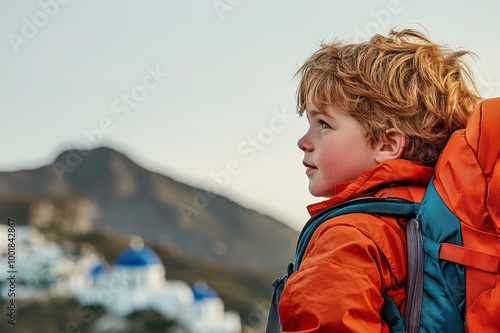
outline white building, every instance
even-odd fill
[[[239,315],[235,312],[224,312],[224,305],[222,301],[217,295],[214,290],[209,287],[205,282],[197,282],[192,287],[194,298],[194,302],[189,309],[184,315],[184,321],[192,323],[189,327],[194,332],[212,333],[229,332],[241,332],[241,324]]]
[[[89,273],[86,287],[76,294],[76,298],[80,303],[85,305],[98,304],[106,308],[108,312],[121,316],[125,316],[137,310],[153,309],[167,318],[176,320],[194,333],[241,333],[241,324],[239,314],[232,312],[225,312],[222,300],[205,284],[199,283],[191,287],[184,281],[165,280],[165,268],[157,254],[151,249],[135,239],[130,247],[122,251],[117,257],[111,268],[104,263],[98,263]]]
[[[62,247],[56,243],[48,241],[38,229],[28,226],[17,225],[15,229],[15,252],[13,260],[16,289],[15,294],[16,299],[48,299],[54,296],[64,296],[71,295],[84,287],[83,271],[88,270],[88,265],[95,261],[95,255],[89,253],[77,258],[69,258],[65,253]],[[4,267],[0,272],[0,298],[7,298],[9,286],[5,281],[10,274],[8,253],[3,250],[0,254],[0,267]],[[7,241],[7,228],[1,226],[0,231],[1,239]],[[0,245],[4,244],[0,240]]]

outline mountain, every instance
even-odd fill
[[[31,217],[12,215],[19,220],[26,219],[39,224],[47,224],[54,220],[54,210],[70,216],[61,227],[80,233],[114,232],[124,236],[140,235],[144,240],[157,243],[176,251],[182,256],[214,261],[231,267],[254,270],[279,275],[284,271],[284,264],[292,259],[298,234],[295,230],[272,218],[242,206],[225,197],[184,184],[164,175],[147,170],[123,154],[112,149],[102,147],[90,151],[71,150],[61,153],[52,164],[35,169],[12,172],[0,172],[0,197],[13,209],[22,204],[23,198],[29,198],[30,212],[40,212]],[[51,206],[58,201],[59,210]]]

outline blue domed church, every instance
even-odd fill
[[[106,308],[108,312],[121,316],[126,316],[134,311],[150,309],[155,310],[166,318],[175,319],[194,333],[241,333],[241,324],[239,315],[234,312],[225,312],[223,303],[216,293],[205,283],[199,282],[190,287],[185,281],[165,280],[165,268],[160,258],[152,249],[144,245],[140,238],[132,238],[130,247],[123,250],[116,258],[112,267],[103,262],[97,263],[89,273],[86,287],[76,295],[76,299],[83,305],[92,305],[97,304]]]

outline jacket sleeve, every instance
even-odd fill
[[[290,332],[308,333],[313,332],[388,332],[388,328],[382,321],[379,314],[383,303],[381,292],[386,284],[390,284],[391,274],[387,259],[371,237],[365,231],[351,225],[336,225],[319,228],[310,242],[304,258],[299,269],[290,276],[281,296],[279,310],[283,333]]]

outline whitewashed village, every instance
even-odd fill
[[[15,295],[16,299],[29,299],[47,301],[54,297],[65,297],[73,299],[83,306],[99,305],[106,310],[107,315],[101,318],[94,324],[96,331],[107,332],[118,332],[126,327],[127,323],[125,317],[136,311],[143,310],[154,310],[167,319],[174,320],[189,333],[239,333],[242,329],[239,313],[226,310],[223,302],[212,288],[202,281],[190,285],[182,280],[168,280],[168,269],[153,250],[145,245],[140,237],[131,237],[130,246],[122,250],[112,263],[108,263],[92,250],[84,251],[77,257],[68,255],[59,244],[48,241],[38,229],[30,226],[16,226],[16,286]],[[0,225],[0,267],[7,268],[7,225]],[[1,269],[0,274],[0,297],[5,300],[8,296],[9,283],[7,269]]]

